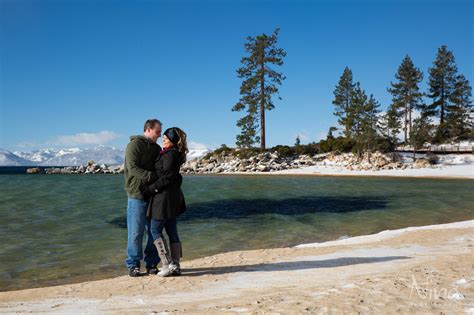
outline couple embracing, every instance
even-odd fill
[[[163,148],[157,143],[162,131],[162,123],[156,119],[148,119],[144,125],[144,134],[131,137],[126,149],[124,170],[125,180],[125,189],[128,196],[127,217],[128,242],[126,263],[130,277],[136,277],[149,274],[157,274],[164,277],[181,274],[180,265],[180,259],[182,255],[181,243],[177,228],[177,217],[186,210],[185,200],[181,189],[182,177],[179,172],[181,166],[186,160],[186,155],[188,151],[185,132],[176,127],[166,129],[162,138]],[[144,258],[146,273],[140,272],[140,263]],[[147,233],[147,242],[144,251],[142,245],[144,233]],[[169,239],[169,245],[163,233],[164,229]],[[157,268],[161,260],[162,265],[161,270]]]

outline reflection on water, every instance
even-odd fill
[[[179,229],[183,241],[185,260],[227,251],[287,246],[310,242],[318,242],[336,239],[342,236],[354,236],[410,226],[444,223],[472,219],[474,206],[473,180],[455,180],[282,176],[186,176],[183,187],[189,209],[179,220]],[[122,176],[34,175],[0,175],[0,243],[0,290],[5,290],[80,281],[125,274],[124,266],[126,239],[126,201]]]

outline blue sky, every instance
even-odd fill
[[[329,127],[336,125],[332,102],[334,88],[345,66],[351,67],[355,79],[386,108],[392,100],[386,90],[404,56],[408,54],[426,76],[421,88],[426,89],[427,70],[432,64],[438,47],[445,45],[454,52],[459,71],[472,82],[473,58],[473,0],[336,1],[229,1],[124,1],[104,0],[100,1],[0,0],[0,111],[0,149],[28,151],[48,147],[93,147],[97,145],[125,146],[131,134],[141,134],[143,123],[147,118],[156,117],[163,121],[165,127],[178,126],[183,128],[192,142],[214,147],[224,143],[233,147],[239,130],[235,124],[241,113],[231,112],[232,106],[238,101],[240,82],[235,73],[244,54],[245,37],[270,32],[280,26],[279,46],[288,52],[281,70],[287,77],[280,89],[281,101],[275,100],[276,108],[267,114],[267,145],[293,144],[297,135],[306,143],[324,138]]]

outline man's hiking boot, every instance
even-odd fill
[[[134,267],[129,269],[129,276],[132,277],[138,277],[142,276],[141,271],[140,273],[140,268],[138,267]]]

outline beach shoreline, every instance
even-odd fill
[[[184,276],[169,278],[150,277],[132,278],[125,276],[67,285],[14,291],[0,292],[0,311],[5,312],[75,312],[128,312],[147,313],[157,311],[184,313],[202,313],[226,311],[235,313],[261,311],[271,312],[332,310],[362,312],[380,311],[437,312],[444,310],[468,312],[474,311],[474,280],[472,259],[474,242],[474,220],[444,224],[405,228],[321,243],[303,244],[294,247],[230,252],[183,262]],[[428,299],[413,287],[413,279],[430,292],[445,288],[446,294]],[[384,298],[384,306],[376,304],[379,298]]]
[[[381,170],[377,171],[371,170],[360,171],[354,170],[348,170],[342,167],[331,167],[311,166],[303,167],[280,171],[264,172],[237,172],[215,173],[205,173],[187,174],[184,176],[233,176],[237,175],[242,176],[300,176],[343,177],[379,177],[402,178],[415,178],[438,179],[474,179],[474,165],[470,164],[462,165],[445,165],[440,167],[418,168],[409,169]]]

